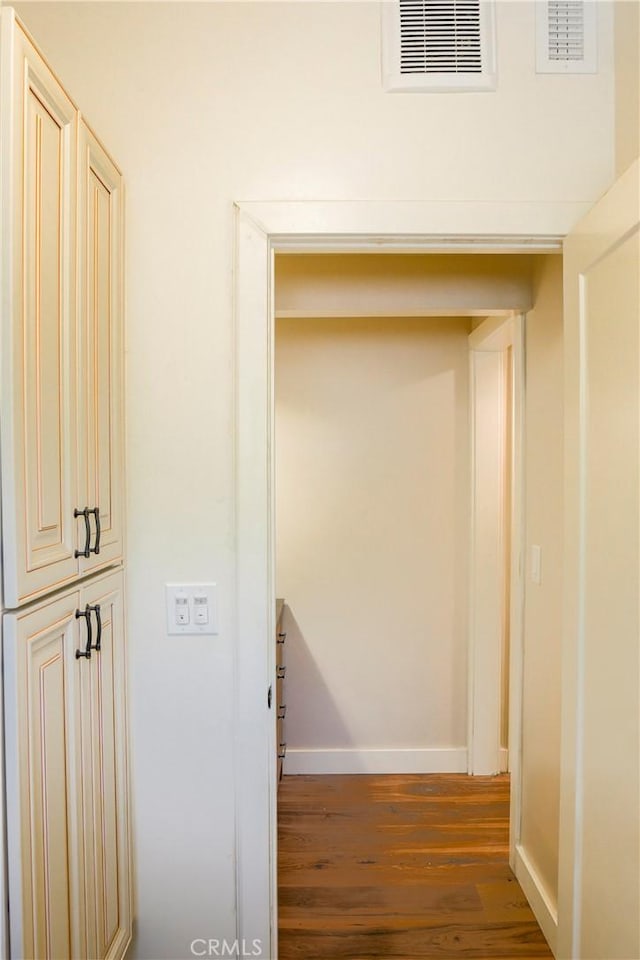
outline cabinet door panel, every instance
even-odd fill
[[[127,770],[125,693],[126,689],[122,573],[103,578],[83,591],[82,604],[99,605],[102,628],[100,652],[95,651],[91,663],[90,711],[91,723],[82,730],[88,737],[84,751],[85,808],[84,819],[87,842],[87,884],[93,886],[92,913],[89,917],[90,955],[102,958],[118,958],[122,956],[131,934],[130,881],[129,870],[130,853]]]
[[[123,468],[122,389],[122,194],[120,173],[85,123],[80,122],[79,236],[79,333],[80,496],[90,509],[99,508],[101,533],[99,553],[81,559],[81,572],[85,573],[118,560],[122,555]]]
[[[88,664],[74,658],[80,637],[75,613],[79,594],[74,593],[65,599],[49,603],[26,614],[4,616],[8,843],[12,957],[60,959],[84,955],[84,893],[79,881],[80,849],[78,789],[79,785],[79,756],[76,747],[78,693]]]
[[[75,430],[75,200],[77,127],[75,107],[7,9],[3,13],[2,81],[9,95],[2,104],[2,164],[4,169],[2,251],[5,297],[11,308],[3,312],[2,446],[3,466],[2,476],[5,606],[12,607],[65,584],[77,576],[75,503],[76,491]]]

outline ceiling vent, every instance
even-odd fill
[[[493,0],[389,0],[383,3],[383,74],[385,89],[392,91],[470,91],[495,89],[495,71],[494,10]]]
[[[536,0],[536,69],[538,73],[595,73],[597,69],[597,29],[596,4],[595,0]]]

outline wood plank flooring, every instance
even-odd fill
[[[483,958],[487,960],[540,960],[553,957],[508,863],[509,777],[473,778],[463,775],[285,776],[279,790],[279,960],[374,960],[420,960],[424,958]]]

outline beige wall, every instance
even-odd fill
[[[535,75],[533,7],[527,2],[497,3],[499,87],[495,93],[421,96],[382,93],[378,3],[60,3],[17,5],[67,86],[125,172],[127,200],[127,317],[128,589],[137,905],[137,930],[133,958],[189,957],[192,937],[235,937],[233,750],[234,579],[232,269],[234,200],[306,199],[395,200],[595,200],[611,182],[613,171],[613,84],[610,31],[603,27],[599,75],[579,77]],[[167,637],[163,593],[165,582],[211,580],[219,584],[220,636],[187,640]]]
[[[526,324],[526,433],[525,437],[526,545],[526,582],[522,746],[522,808],[521,845],[554,903],[557,899],[558,881],[559,780],[560,772],[560,693],[561,689],[563,490],[563,376],[562,257],[542,257],[534,276],[534,309],[528,314]],[[534,544],[542,547],[542,578],[539,586],[531,578],[531,548]]]
[[[639,595],[640,573],[640,405],[640,163],[636,163],[566,246],[565,269],[565,515],[565,612],[563,666],[563,771],[561,796],[560,907],[566,911],[559,941],[561,955],[568,955],[573,931],[574,955],[586,960],[640,958],[640,614]]]
[[[640,3],[636,0],[615,0],[615,75],[616,149],[616,172],[619,177],[640,154]]]
[[[276,338],[277,591],[291,607],[288,654],[287,717],[288,749],[353,749],[352,772],[367,760],[357,751],[466,747],[469,481],[468,363],[468,319],[401,319],[278,320]]]
[[[531,275],[534,257],[530,255],[367,254],[283,255],[276,256],[275,304],[277,317],[418,316],[431,315],[450,316],[487,313],[500,310],[529,309],[531,305]]]

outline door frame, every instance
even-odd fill
[[[264,202],[235,203],[236,233],[234,271],[235,379],[234,434],[236,569],[234,669],[235,682],[236,912],[238,941],[260,940],[264,955],[277,958],[277,786],[275,772],[275,712],[267,708],[267,692],[275,674],[274,479],[274,264],[276,252],[458,252],[558,252],[567,233],[589,209],[590,203]]]
[[[504,607],[505,575],[509,583],[509,742],[512,746],[512,793],[517,793],[521,706],[524,585],[521,560],[524,541],[523,481],[524,477],[523,442],[524,341],[525,319],[523,314],[514,312],[510,317],[490,316],[469,335],[471,439],[471,491],[468,762],[469,774],[492,775],[501,771],[500,744],[501,667],[502,651],[499,641],[505,624]],[[510,461],[505,461],[507,386],[506,350],[512,350],[512,440]],[[512,485],[509,522],[510,533],[509,556],[505,564],[505,538],[503,476],[505,466],[509,471]],[[477,437],[478,428],[491,435],[493,454],[483,463]],[[480,592],[489,602],[481,605],[475,601]],[[488,375],[491,388],[488,397],[486,386]]]

